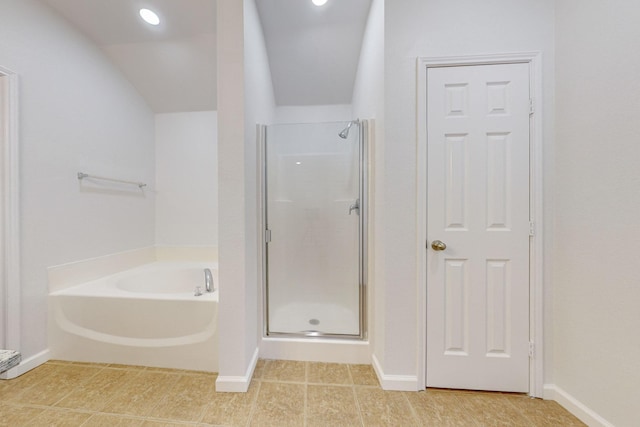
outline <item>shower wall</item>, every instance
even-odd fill
[[[271,233],[271,241],[268,245],[268,297],[269,331],[273,333],[290,333],[313,332],[354,335],[359,335],[359,219],[357,211],[349,209],[359,196],[359,156],[358,129],[354,126],[348,139],[342,139],[336,136],[346,123],[331,123],[279,125],[269,127],[267,133],[267,226]]]

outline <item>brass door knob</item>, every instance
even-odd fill
[[[445,243],[439,240],[434,240],[431,245],[432,249],[436,251],[441,251],[445,250],[447,246],[446,245]]]

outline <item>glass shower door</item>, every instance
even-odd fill
[[[361,184],[361,147],[358,129],[355,125],[346,139],[337,136],[346,123],[274,125],[267,128],[266,149],[267,303],[267,334],[297,334],[309,336],[336,335],[358,336],[361,332],[361,275],[360,232],[361,228],[359,204]]]

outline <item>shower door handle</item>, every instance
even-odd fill
[[[360,210],[359,203],[359,199],[355,199],[357,200],[351,205],[350,204],[349,211],[349,215],[351,215],[352,211],[355,210],[356,210],[356,212],[359,216],[359,208]]]

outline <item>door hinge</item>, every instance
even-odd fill
[[[533,98],[530,98],[529,101],[529,115],[533,115],[535,111],[535,103]]]
[[[532,221],[530,221],[529,224],[529,236],[535,236],[535,223]]]
[[[533,342],[529,342],[529,352],[528,350],[529,358],[533,359],[534,357],[535,359],[535,346]]]
[[[267,229],[266,231],[265,229],[265,243],[270,243],[271,241],[271,230]]]

